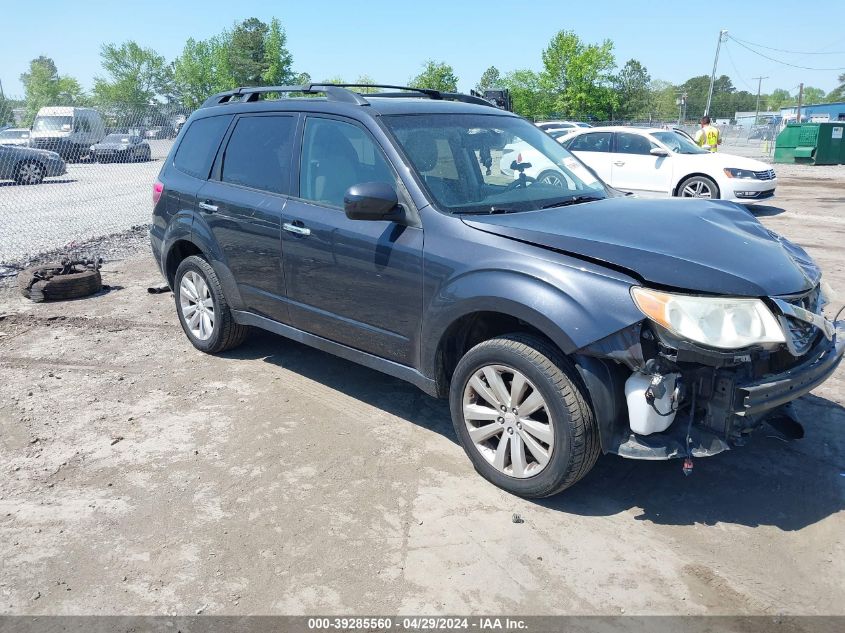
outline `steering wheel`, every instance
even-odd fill
[[[525,175],[523,172],[519,177],[519,178],[508,184],[505,188],[504,192],[508,192],[520,187],[521,186],[527,186],[529,182],[536,182],[537,179],[531,176]]]

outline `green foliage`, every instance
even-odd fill
[[[649,118],[652,113],[653,94],[650,89],[651,78],[646,68],[638,61],[630,58],[622,68],[614,80],[614,86],[619,105],[614,118],[621,119],[640,119]]]
[[[437,62],[433,60],[429,60],[423,64],[423,71],[418,75],[409,80],[409,85],[413,87],[426,88],[438,90],[444,92],[456,92],[458,79],[452,67],[444,62]]]
[[[838,80],[840,83],[840,85],[829,93],[828,92],[827,99],[828,102],[837,102],[845,100],[845,73],[839,75]]]
[[[486,90],[498,87],[501,82],[501,78],[500,71],[495,66],[491,66],[483,72],[476,86],[476,90],[483,93],[484,90]]]
[[[174,76],[183,105],[192,108],[199,107],[206,98],[215,93],[236,87],[229,65],[228,47],[229,43],[228,33],[224,32],[220,35],[206,40],[197,41],[192,38],[188,39],[182,53],[174,62]]]
[[[557,32],[542,54],[543,70],[540,77],[543,90],[548,93],[553,113],[572,118],[581,118],[592,115],[602,118],[609,118],[617,105],[617,97],[612,88],[612,71],[615,67],[612,41],[606,40],[600,44],[584,44],[574,32],[565,30]]]
[[[548,112],[548,104],[541,89],[540,77],[538,73],[527,69],[511,71],[502,77],[500,84],[510,91],[512,107],[514,112],[526,118],[534,120],[546,117]]]
[[[362,74],[353,82],[359,84],[373,84],[378,83],[370,75],[366,74]],[[372,93],[376,93],[380,90],[377,88],[359,88],[355,90],[361,93],[367,94]]]
[[[292,64],[292,56],[286,47],[286,34],[278,19],[272,18],[264,45],[264,62],[266,69],[262,74],[262,79],[265,85],[286,85],[293,79]]]
[[[166,63],[165,58],[149,48],[143,48],[133,41],[128,41],[120,45],[104,44],[101,48],[101,64],[109,77],[96,77],[93,93],[97,103],[112,103],[147,104],[157,98],[170,101],[173,93],[173,68]]]
[[[268,69],[266,61],[266,42],[269,32],[269,26],[256,18],[250,18],[236,24],[231,34],[231,39],[229,49],[229,63],[235,84],[239,86],[255,86],[261,84],[263,75]]]
[[[650,83],[649,87],[651,106],[649,118],[661,120],[676,120],[678,116],[679,107],[676,101],[678,97],[678,92],[675,86],[669,82],[659,80],[655,80]]]
[[[40,108],[47,106],[87,105],[87,99],[78,81],[72,77],[60,77],[55,63],[50,57],[40,56],[30,62],[29,72],[23,73],[20,77],[21,82],[24,86],[26,106],[23,124],[29,127]]]
[[[808,86],[804,88],[802,103],[805,105],[810,105],[824,103],[826,94],[824,90],[814,87]]]
[[[796,99],[785,89],[774,89],[770,95],[761,97],[761,110],[776,111],[783,107],[794,105],[796,103]]]

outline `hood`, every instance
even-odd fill
[[[820,280],[820,273],[810,257],[799,247],[768,230],[744,208],[731,202],[705,200],[608,198],[600,201],[541,211],[463,218],[466,224],[476,229],[544,247],[623,270],[647,284],[697,292],[739,296],[770,296],[796,293],[812,289]]]
[[[773,168],[772,166],[761,161],[745,157],[719,152],[715,152],[708,155],[693,155],[699,158],[704,158],[715,163],[721,168],[733,168],[744,169],[752,171],[765,171]]]

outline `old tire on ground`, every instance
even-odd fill
[[[450,392],[450,406],[454,427],[461,444],[478,472],[497,486],[522,497],[539,498],[553,495],[573,485],[588,473],[600,454],[599,434],[585,388],[573,364],[552,344],[537,336],[515,333],[484,341],[472,348],[459,362],[452,377]]]
[[[56,274],[63,267],[59,264],[49,264],[32,267],[24,270],[18,276],[18,285],[22,295],[36,302],[66,300],[88,296],[102,290],[101,276],[99,270],[85,269],[78,272],[62,275]],[[39,276],[49,276],[50,274],[54,275],[48,279],[40,279]]]
[[[711,178],[704,176],[692,176],[685,179],[677,188],[677,197],[716,199],[720,199],[720,194],[718,186]]]
[[[39,184],[43,181],[45,174],[44,166],[39,162],[35,160],[24,160],[16,167],[14,179],[17,183],[23,185],[32,185]]]
[[[249,331],[248,327],[236,323],[223,293],[221,284],[212,266],[201,256],[194,255],[188,257],[181,262],[176,272],[173,285],[175,303],[179,320],[185,333],[195,348],[207,353],[219,353],[239,346],[245,339]]]

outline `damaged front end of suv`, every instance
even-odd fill
[[[812,289],[796,294],[758,298],[687,294],[636,286],[631,288],[632,300],[646,318],[580,351],[580,356],[615,360],[617,391],[624,390],[624,406],[615,405],[616,415],[605,418],[602,430],[603,450],[628,458],[657,460],[686,457],[685,472],[692,468],[691,458],[709,456],[744,444],[746,437],[767,421],[792,438],[802,437],[801,425],[793,418],[789,403],[820,385],[834,372],[845,350],[845,323],[828,320],[822,314],[825,303],[819,271],[803,251],[781,239],[811,283]],[[589,384],[590,373],[582,371]]]

